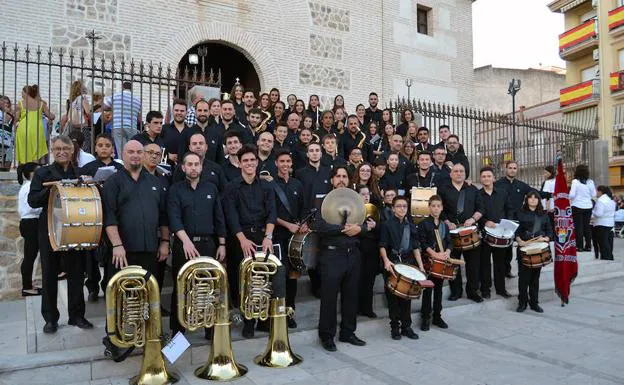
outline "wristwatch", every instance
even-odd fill
[[[265,234],[265,238],[269,240],[272,240],[273,238],[271,233],[267,233],[269,234]]]

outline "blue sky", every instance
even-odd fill
[[[565,67],[565,62],[558,57],[558,35],[564,31],[563,15],[559,13],[552,13],[546,5],[553,0],[477,0],[473,5],[474,67],[478,67],[490,64],[496,67],[513,68],[521,68],[538,67],[540,63],[545,66],[554,66]]]

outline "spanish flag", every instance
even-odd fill
[[[559,36],[559,47],[560,51],[564,51],[566,49],[596,36],[596,20],[592,19],[564,33]]]
[[[560,106],[564,107],[568,105],[582,101],[591,97],[593,93],[593,79],[564,89],[560,90]]]

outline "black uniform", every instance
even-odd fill
[[[202,172],[200,176],[200,180],[209,182],[215,185],[220,193],[224,193],[223,192],[227,183],[226,177],[222,167],[216,163],[208,159],[204,158],[202,165]],[[173,172],[172,181],[174,183],[182,181],[186,179],[185,173],[182,169],[181,164],[178,164]],[[240,169],[237,168],[239,177],[240,175]]]
[[[406,172],[405,168],[400,166],[393,172],[388,166],[384,175],[380,180],[380,184],[384,186],[384,190],[389,189],[394,189],[398,191],[398,195],[405,195],[405,189],[404,185]]]
[[[528,211],[520,210],[517,215],[519,226],[515,234],[524,241],[540,236],[545,236],[552,240],[554,236],[549,218],[546,212],[538,213],[534,211],[526,210]],[[530,268],[525,266],[521,263],[520,248],[517,251],[518,269],[519,273],[518,280],[519,293],[518,298],[521,305],[529,304],[534,305],[538,305],[539,282],[541,267],[535,268]]]
[[[53,252],[50,243],[48,235],[48,204],[50,187],[44,187],[42,183],[67,179],[75,179],[78,175],[71,166],[65,171],[62,166],[55,162],[50,165],[38,168],[33,175],[27,203],[33,208],[43,208],[38,221],[38,225],[41,265],[42,269],[42,293],[41,312],[45,322],[57,323],[60,316],[57,305],[58,283],[58,273],[62,264],[67,275],[68,312],[70,321],[84,318],[85,308],[83,288],[84,272],[84,259],[82,253],[75,251]]]
[[[206,153],[206,158],[214,162],[218,162],[224,157],[223,148],[223,136],[220,131],[208,125],[204,130],[199,125],[195,124],[194,126],[185,128],[182,132],[179,141],[178,155],[181,162],[183,155],[189,152],[189,147],[191,136],[197,133],[203,133],[208,149]]]
[[[361,131],[355,134],[355,139],[347,129],[339,138],[338,143],[339,152],[344,155],[345,158],[348,158],[353,148],[357,147],[361,149],[363,160],[367,160],[368,152],[369,154],[368,147],[366,143],[366,135]]]
[[[357,319],[357,304],[361,260],[359,250],[360,236],[350,237],[341,232],[345,226],[329,224],[318,214],[311,228],[319,234],[321,242],[321,248],[318,260],[318,267],[322,281],[320,315],[318,332],[320,339],[324,341],[331,340],[335,337],[337,326],[337,298],[339,291],[341,295],[341,314],[340,335],[341,339],[347,339],[355,334]],[[366,224],[363,222],[361,235],[366,232]]]
[[[215,258],[216,252],[215,238],[220,237],[226,238],[226,226],[219,192],[215,185],[205,180],[200,180],[195,189],[187,179],[173,184],[170,189],[168,199],[168,215],[170,231],[173,235],[180,230],[184,230],[202,256],[209,256]],[[171,297],[171,308],[174,315],[177,310],[177,296],[176,279],[179,271],[186,261],[182,241],[176,236],[173,241],[172,252],[172,268],[173,290]],[[173,316],[170,320],[170,327],[174,336],[177,331],[184,331],[177,317]]]
[[[376,276],[380,271],[379,241],[381,232],[381,223],[377,222],[375,228],[360,235],[360,246],[361,264],[358,309],[358,313],[363,315],[370,316],[373,312],[373,289]],[[374,205],[372,192],[371,190],[371,203]]]
[[[136,140],[142,144],[144,146],[145,146],[149,144],[156,144],[160,146],[163,150],[165,147],[165,143],[164,138],[160,135],[156,136],[153,140],[146,131],[144,131],[132,137],[131,140]]]
[[[457,190],[451,182],[442,186],[438,190],[438,195],[442,197],[444,210],[442,216],[444,220],[448,220],[459,227],[476,212],[483,213],[483,202],[476,187],[464,183],[460,190]],[[479,280],[480,252],[479,247],[469,250],[464,251],[458,250],[453,250],[452,256],[458,260],[462,254],[466,263],[466,273],[467,277],[466,290],[468,296],[472,296],[477,295],[478,285]],[[461,271],[458,271],[455,279],[450,282],[451,296],[458,297],[462,296],[463,287]]]
[[[416,172],[410,174],[406,176],[404,184],[405,189],[407,194],[410,194],[412,187],[423,188],[437,187],[439,185],[438,180],[438,175],[431,167],[423,178],[420,173],[420,169],[416,169]]]
[[[447,152],[445,161],[447,162],[449,161],[453,163],[453,165],[458,164],[458,163],[463,165],[465,169],[465,174],[468,179],[470,175],[470,168],[468,159],[466,155],[458,150],[456,153]]]
[[[179,154],[183,139],[182,132],[189,127],[184,123],[183,131],[178,131],[173,122],[172,123],[163,127],[162,134],[162,138],[164,142],[164,146],[168,154],[178,154],[178,162],[180,162],[182,157],[184,153]],[[188,149],[188,147],[185,148]]]
[[[435,172],[438,179],[438,183],[440,186],[444,184],[450,183],[451,179],[450,178],[450,171],[448,167],[444,164],[443,163],[442,167],[438,167],[434,162],[431,166],[431,169]]]
[[[427,142],[428,143],[424,143],[418,142],[416,144],[415,150],[417,155],[422,152],[426,152],[424,151],[431,153],[432,155],[436,147],[432,144]]]
[[[369,107],[365,109],[365,124],[367,127],[370,122],[374,122],[378,124],[382,121],[382,110],[378,108],[377,107],[374,111]]]
[[[452,248],[452,243],[448,226],[442,220],[436,225],[433,217],[429,216],[422,221],[419,225],[419,236],[423,259],[428,258],[426,249],[430,248],[437,252],[443,252]],[[428,279],[434,283],[434,288],[426,288],[422,295],[421,318],[428,321],[432,311],[432,293],[433,295],[433,318],[440,318],[442,309],[442,299],[443,279],[429,275]],[[434,230],[438,230],[441,238],[443,250],[440,250],[435,234]]]
[[[491,258],[493,259],[494,273],[494,285],[497,294],[501,294],[506,293],[505,283],[506,265],[506,257],[507,249],[511,250],[511,247],[505,249],[492,247],[486,242],[482,242],[481,246],[480,269],[480,289],[482,295],[489,294],[492,282],[492,267]],[[504,190],[494,187],[491,195],[483,189],[479,190],[483,204],[484,211],[480,223],[485,232],[485,222],[490,221],[496,223],[500,223],[501,219],[505,218],[505,213],[507,210],[507,194]]]
[[[402,263],[414,266],[418,266],[413,251],[420,248],[415,225],[411,223],[407,216],[401,221],[394,215],[383,224],[381,231],[381,237],[379,243],[379,248],[385,249],[388,259],[394,263]],[[400,327],[405,330],[410,327],[412,323],[411,316],[411,300],[401,298],[392,293],[385,284],[385,291],[389,309],[390,325],[392,329],[397,329]],[[383,276],[387,284],[389,273],[386,271]]]
[[[342,157],[339,155],[334,158],[330,155],[326,153],[323,153],[320,163],[323,166],[328,167],[333,170],[333,167],[342,166],[346,166],[347,164],[346,160]]]
[[[240,167],[238,167],[234,165],[230,162],[228,158],[226,158],[222,164],[222,168],[226,179],[227,184],[228,183],[237,178],[240,177],[241,173]]]
[[[274,179],[277,176],[278,172],[276,165],[276,161],[275,154],[271,152],[267,159],[263,160],[258,157],[257,175],[262,175],[260,174],[264,172],[268,172]]]

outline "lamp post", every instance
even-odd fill
[[[205,80],[205,58],[207,55],[208,51],[206,46],[203,46],[199,47],[197,52],[200,57],[201,57],[202,65],[202,80]]]
[[[509,84],[508,90],[508,94],[512,96],[512,160],[516,160],[515,152],[516,142],[516,128],[515,105],[515,100],[516,94],[520,91],[521,87],[521,80],[513,78]]]
[[[409,104],[410,96],[410,89],[412,85],[412,79],[406,79],[405,82],[405,84],[408,90],[407,98]]]

